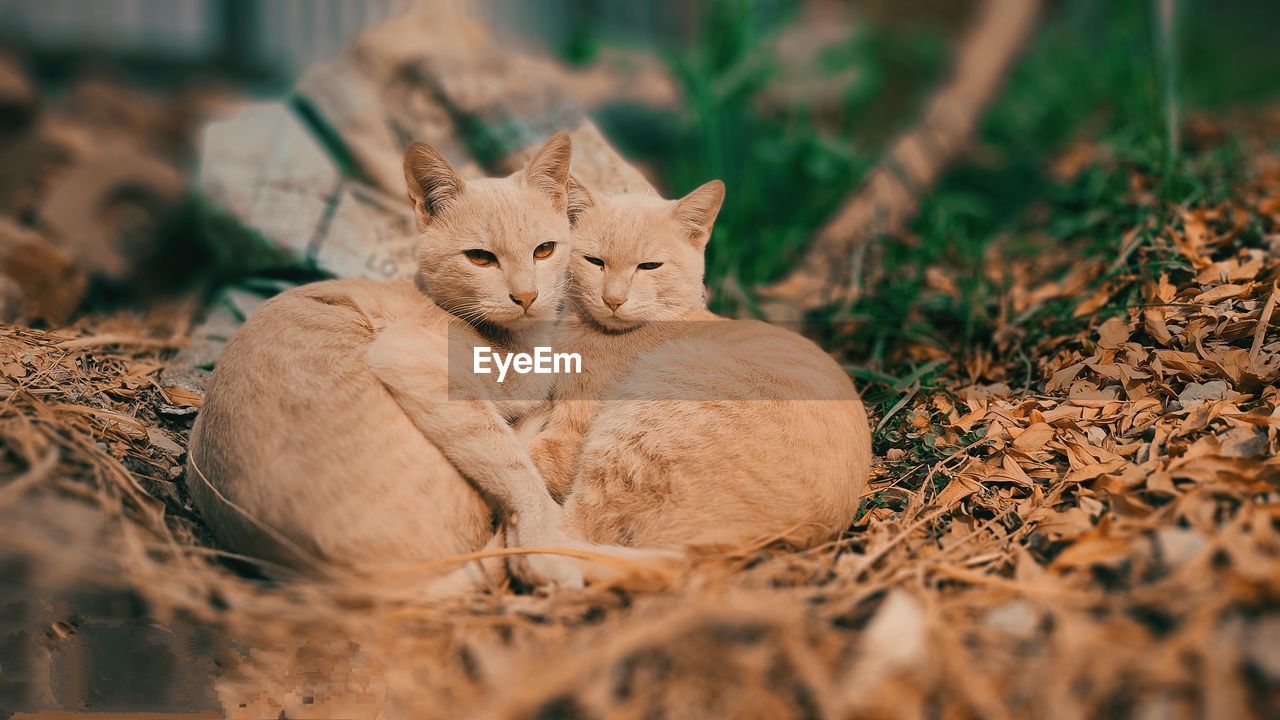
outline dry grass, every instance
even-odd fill
[[[1192,209],[1163,206],[1136,179],[1131,199],[1149,218],[1108,262],[1055,273],[1061,253],[1017,266],[1000,343],[1025,346],[1026,362],[992,373],[991,358],[939,347],[909,350],[950,363],[939,383],[908,392],[893,413],[902,430],[881,443],[882,464],[863,520],[836,542],[798,554],[768,547],[697,560],[679,577],[537,597],[506,591],[434,605],[391,599],[385,589],[270,583],[234,573],[209,544],[181,489],[180,457],[190,416],[158,387],[158,371],[186,331],[178,311],[138,321],[92,317],[65,331],[0,328],[0,514],[0,544],[35,567],[26,581],[37,592],[61,584],[104,583],[136,590],[156,619],[199,628],[219,649],[218,697],[232,717],[387,717],[789,717],[1264,716],[1280,708],[1280,406],[1277,290],[1280,222],[1280,158],[1261,156],[1234,201]],[[1065,335],[1032,332],[1037,307],[1077,295],[1081,332]],[[1017,378],[1017,382],[975,384],[968,378]],[[1126,269],[1168,267],[1153,274]]]

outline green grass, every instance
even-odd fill
[[[1280,97],[1280,54],[1272,49],[1280,4],[1180,2],[1173,69],[1162,63],[1153,2],[1063,0],[1051,6],[999,99],[984,115],[976,142],[927,195],[906,236],[880,244],[876,279],[850,313],[824,339],[859,369],[860,384],[879,413],[890,410],[921,365],[898,352],[907,344],[922,342],[950,350],[958,360],[977,352],[1000,353],[994,338],[1004,280],[988,272],[987,256],[996,241],[1006,257],[1028,257],[1059,243],[1090,257],[1113,257],[1125,233],[1152,215],[1128,201],[1131,174],[1157,178],[1156,196],[1163,202],[1187,205],[1217,202],[1229,193],[1241,163],[1232,145],[1206,152],[1169,147],[1165,110],[1168,94],[1186,104],[1178,110],[1218,109]],[[844,92],[839,123],[822,125],[805,106],[765,115],[759,109],[779,68],[765,42],[796,14],[794,3],[764,18],[748,0],[714,0],[705,5],[698,38],[669,61],[685,97],[683,112],[611,136],[659,170],[665,188],[674,197],[713,177],[725,179],[729,192],[708,251],[708,278],[716,310],[739,311],[740,292],[724,292],[727,284],[749,291],[786,273],[816,232],[854,188],[895,133],[912,122],[929,91],[942,80],[957,31],[930,21],[863,22],[845,45],[829,50],[821,60],[824,72],[856,71],[858,80]],[[1110,158],[1062,184],[1047,171],[1051,161],[1080,139],[1104,146]],[[1047,303],[1036,320],[1043,333],[1069,329],[1074,298]],[[954,295],[929,290],[926,273],[931,268],[943,268],[960,290]],[[1167,267],[1124,267],[1116,271],[1156,274]],[[1133,298],[1116,297],[1107,311],[1117,312]],[[936,367],[917,380],[927,387]],[[584,47],[607,40],[577,38]]]
[[[1171,202],[1204,203],[1224,194],[1232,161],[1230,150],[1197,162],[1218,164],[1216,169],[1181,167],[1180,154],[1168,148],[1161,63],[1152,4],[1070,0],[1055,5],[997,103],[984,117],[976,150],[953,167],[927,196],[911,228],[911,241],[884,244],[881,279],[853,311],[865,320],[859,338],[873,364],[879,351],[903,340],[935,337],[961,347],[989,343],[998,291],[985,271],[988,248],[999,237],[1011,238],[1004,248],[1027,253],[1038,252],[1037,241],[1020,236],[1031,223],[1057,241],[1091,240],[1093,249],[1107,253],[1139,218],[1124,202],[1127,173],[1134,171],[1165,178],[1159,193]],[[663,164],[669,187],[681,193],[710,177],[725,178],[730,191],[709,250],[708,279],[713,288],[730,278],[747,289],[780,276],[875,159],[867,137],[889,138],[883,128],[847,123],[832,137],[817,131],[803,107],[781,117],[762,117],[755,109],[774,68],[755,48],[777,27],[762,26],[744,1],[712,2],[697,47],[673,63],[685,93],[688,111],[673,153]],[[1251,24],[1252,8],[1243,6],[1231,12],[1201,3],[1184,3],[1178,32],[1180,65],[1191,70],[1178,80],[1178,96],[1216,107],[1278,95],[1278,60],[1257,49],[1267,41]],[[826,60],[838,71],[841,62],[855,66],[865,80],[846,96],[846,118],[873,117],[876,123],[906,125],[946,59],[937,27],[867,27]],[[1088,138],[1109,147],[1115,164],[1090,169],[1063,188],[1045,170],[1051,160],[1077,138]],[[960,288],[959,298],[935,297],[926,292],[925,273],[929,267],[946,267]],[[892,93],[886,78],[900,78],[904,72],[918,76],[909,91]],[[881,103],[900,108],[895,117],[875,112]],[[1219,58],[1210,73],[1197,58]],[[722,310],[734,301],[720,298]]]
[[[668,188],[677,196],[714,177],[725,179],[730,189],[708,251],[708,276],[713,288],[730,277],[747,288],[779,277],[872,164],[875,150],[885,139],[883,105],[887,96],[897,105],[912,105],[941,65],[942,55],[932,30],[914,36],[894,30],[867,27],[854,34],[848,44],[831,48],[819,61],[821,72],[838,73],[853,67],[859,79],[844,93],[843,119],[833,134],[821,132],[807,107],[794,107],[770,117],[758,112],[777,70],[776,59],[769,56],[766,42],[792,14],[783,12],[771,22],[761,20],[752,3],[741,0],[711,2],[702,22],[702,32],[692,51],[671,61],[689,110],[674,144],[661,159]],[[892,80],[909,87],[906,93],[889,91]]]

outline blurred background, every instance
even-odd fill
[[[681,715],[711,687],[728,717],[794,706],[797,716],[1006,716],[1242,717],[1249,703],[1264,717],[1280,706],[1280,575],[1276,309],[1280,290],[1280,4],[1274,0],[526,0],[0,0],[0,608],[0,716],[9,707],[208,709],[230,702],[252,717],[286,717],[279,705],[250,705],[256,686],[212,692],[210,653],[193,639],[214,628],[246,647],[292,635],[309,654],[326,627],[347,655],[348,627],[368,628],[367,646],[395,642],[383,666],[412,716],[458,716],[457,700],[532,702],[527,717],[574,717],[566,677],[592,702],[633,702],[634,716]],[[725,315],[815,320],[805,326],[849,372],[870,411],[878,470],[854,528],[821,553],[742,564],[743,589],[768,589],[750,620],[728,621],[718,576],[661,599],[672,614],[615,634],[632,606],[622,595],[530,618],[477,605],[479,622],[396,620],[366,627],[365,603],[278,591],[218,552],[181,483],[187,435],[221,346],[266,296],[326,276],[406,277],[415,267],[399,157],[410,140],[429,140],[468,176],[511,172],[529,146],[562,129],[574,132],[574,169],[594,187],[653,187],[669,198],[720,177],[729,191],[708,250],[708,299]],[[499,632],[530,656],[477,655],[510,672],[476,672],[466,637],[489,653]],[[611,637],[667,636],[676,653],[611,647]],[[171,634],[149,618],[176,608],[196,620]],[[285,687],[273,696],[310,706],[317,694]],[[44,602],[46,588],[71,592],[69,605]]]
[[[929,1],[741,0],[636,3],[601,0],[486,0],[465,5],[510,52],[556,59],[565,70],[564,85],[612,143],[668,196],[684,193],[711,177],[724,178],[730,191],[709,250],[708,279],[715,307],[726,312],[759,313],[759,289],[788,276],[810,242],[852,197],[900,136],[921,121],[932,98],[955,73],[965,38],[990,3]],[[1002,253],[1036,253],[1057,240],[1113,236],[1128,219],[1100,211],[1134,167],[1174,184],[1185,151],[1216,140],[1201,113],[1266,115],[1280,91],[1280,53],[1274,52],[1280,5],[1265,0],[1161,1],[1050,0],[998,74],[997,90],[976,103],[977,128],[939,151],[936,171],[916,184],[910,215],[859,269],[859,295],[839,313],[856,321],[857,344],[875,349],[942,335],[948,343],[988,340],[996,325],[1001,279],[989,272],[992,242],[1003,237]],[[425,6],[408,0],[0,0],[0,45],[51,111],[71,124],[128,126],[185,179],[195,172],[201,123],[247,98],[287,97],[308,68],[338,56],[366,29]],[[41,220],[40,204],[50,190],[30,187],[46,153],[0,139],[0,205],[26,226],[78,226],[80,220]],[[90,270],[91,290],[109,298],[186,277],[172,266],[221,267],[190,240],[208,235],[200,222],[179,214],[163,222],[163,231],[182,235],[183,253],[163,260],[167,273]],[[10,92],[2,123],[10,131],[35,117],[34,103]],[[1216,152],[1225,173],[1232,165],[1230,141]],[[1030,217],[1043,232],[1023,233]]]

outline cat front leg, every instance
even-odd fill
[[[486,496],[500,514],[513,525],[515,542],[522,547],[565,547],[571,543],[560,527],[560,509],[511,428],[492,403],[478,394],[466,399],[450,398],[448,368],[448,337],[441,324],[415,318],[399,320],[387,326],[370,344],[367,355],[370,368],[421,433],[441,450],[447,459]],[[574,588],[583,584],[581,571],[567,558],[547,553],[531,556],[526,565],[534,584]]]
[[[593,412],[593,402],[582,400],[565,400],[552,405],[540,431],[526,439],[529,454],[537,470],[544,480],[553,497],[562,502],[571,493],[586,430]]]

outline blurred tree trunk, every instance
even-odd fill
[[[765,315],[772,320],[795,319],[810,309],[851,303],[860,294],[865,252],[869,242],[879,236],[900,231],[915,214],[921,199],[947,166],[965,149],[985,109],[995,98],[1005,78],[1035,28],[1042,0],[984,0],[970,30],[959,45],[950,79],[929,100],[921,122],[894,140],[888,153],[871,170],[862,184],[818,233],[796,267],[780,281],[759,290]]]

